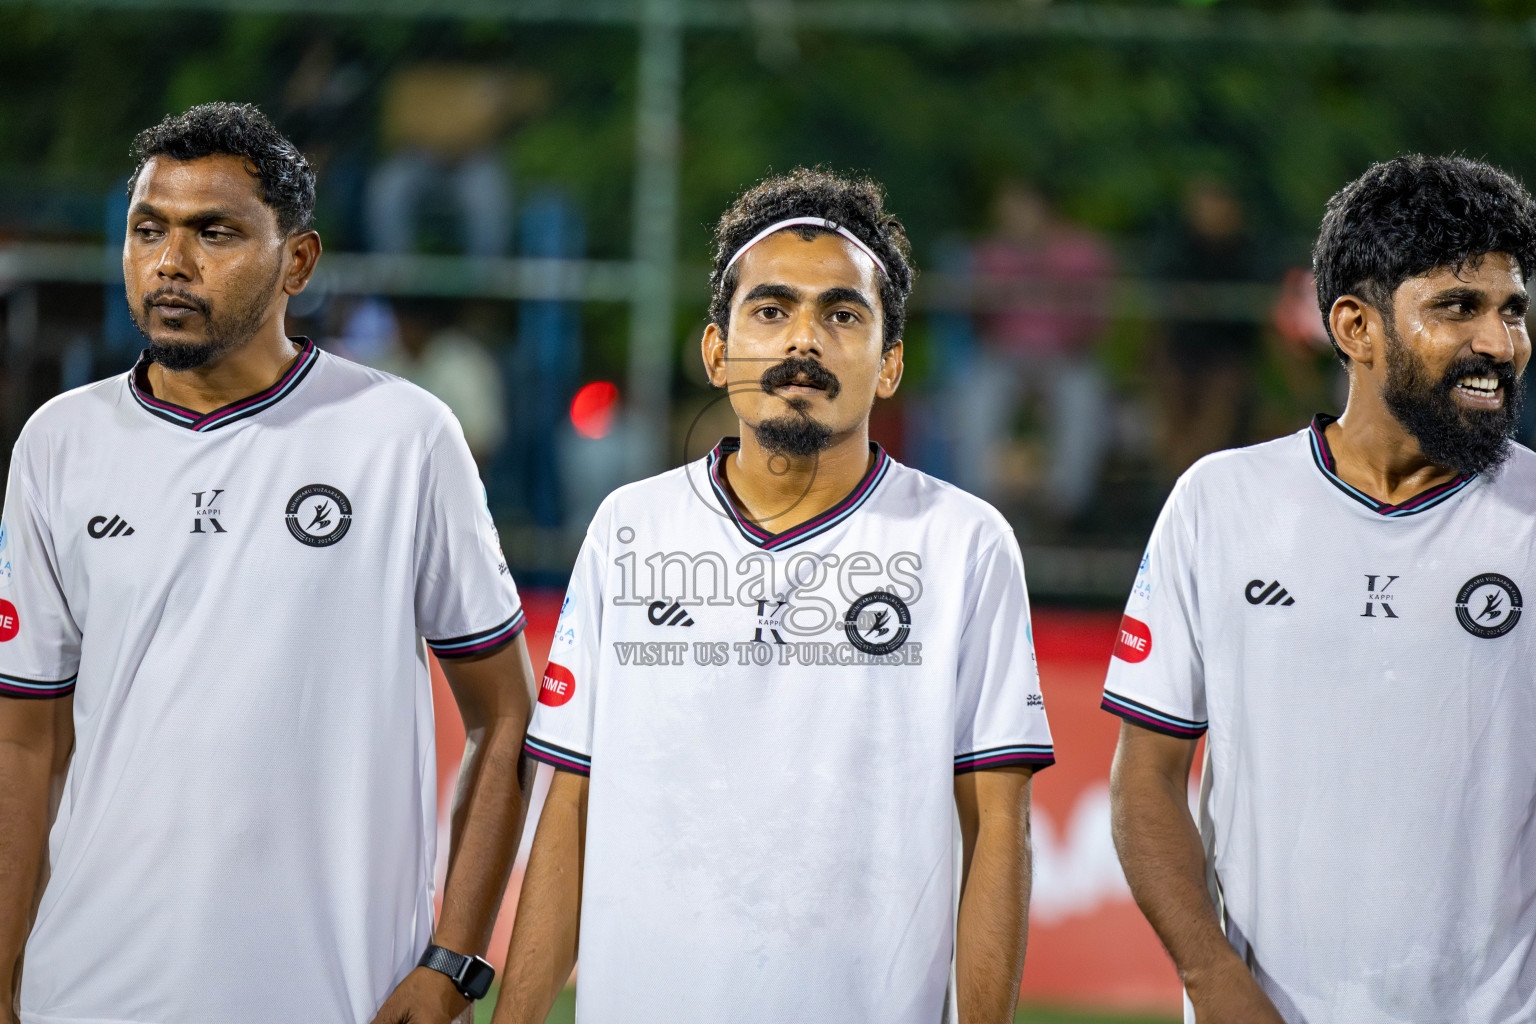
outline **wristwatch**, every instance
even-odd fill
[[[460,994],[471,1001],[479,1000],[486,995],[495,976],[495,970],[489,962],[478,956],[466,956],[436,945],[428,945],[417,966],[435,970],[449,977]]]

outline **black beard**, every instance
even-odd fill
[[[804,458],[817,455],[829,447],[832,439],[832,430],[809,415],[810,399],[802,395],[795,395],[784,399],[792,413],[768,419],[751,427],[759,446],[769,453],[792,458]],[[829,399],[835,398],[841,391],[840,380],[817,360],[792,356],[768,368],[760,377],[760,386],[765,393],[772,394],[776,388],[800,381],[821,387]]]
[[[1387,376],[1381,392],[1385,405],[1418,443],[1427,460],[1465,475],[1495,472],[1509,457],[1513,449],[1511,440],[1519,423],[1524,400],[1524,383],[1510,363],[1496,363],[1482,356],[1472,357],[1453,363],[1439,381],[1431,380],[1426,368],[1398,335],[1394,324],[1387,322]],[[1452,393],[1457,381],[1468,375],[1498,378],[1505,397],[1500,409],[1485,411],[1459,407]]]
[[[781,455],[790,458],[804,458],[817,455],[831,446],[832,430],[797,408],[795,414],[766,420],[751,426],[755,438],[760,447],[771,454]]]
[[[281,272],[280,261],[265,286],[255,292],[247,303],[232,310],[227,316],[217,315],[209,302],[174,287],[164,287],[142,297],[140,309],[136,310],[130,301],[129,307],[135,326],[148,342],[148,358],[168,371],[179,372],[203,368],[217,363],[250,340],[264,321]],[[149,334],[148,327],[152,307],[160,298],[175,297],[192,306],[202,316],[205,327],[205,339],[194,342],[158,342]]]

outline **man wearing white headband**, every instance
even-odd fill
[[[704,367],[742,426],[697,461],[614,492],[595,515],[571,580],[525,752],[556,767],[526,875],[496,1024],[542,1022],[582,951],[576,1013],[583,1022],[860,1021],[900,1024],[1012,1021],[1023,962],[1030,877],[1028,821],[1030,775],[1054,759],[1033,656],[1022,560],[1008,523],[985,503],[895,461],[868,437],[872,405],[895,394],[902,375],[904,309],[913,278],[905,236],[874,183],[803,169],[762,182],[735,201],[717,226],[711,319],[701,342]]]

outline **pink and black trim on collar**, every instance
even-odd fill
[[[301,347],[299,355],[275,383],[262,391],[207,413],[199,413],[155,397],[149,385],[147,371],[150,361],[147,348],[141,355],[128,378],[129,389],[136,402],[150,413],[168,421],[197,432],[205,432],[225,426],[265,410],[289,395],[309,373],[318,359],[318,349],[309,338],[294,338]]]
[[[710,482],[718,501],[744,537],[754,545],[770,551],[784,550],[826,532],[852,515],[870,497],[889,470],[891,459],[877,443],[871,441],[869,447],[874,458],[869,469],[850,493],[833,507],[812,519],[777,534],[753,523],[739,512],[724,485],[721,464],[727,456],[739,450],[740,438],[726,436],[709,453],[707,463]]]
[[[1350,497],[1379,515],[1394,518],[1420,513],[1441,504],[1465,488],[1477,478],[1476,474],[1460,475],[1449,481],[1431,488],[1395,505],[1380,502],[1347,484],[1336,472],[1336,462],[1326,439],[1325,428],[1337,418],[1320,412],[1314,418],[1309,429],[1309,441],[1315,464],[1329,482]]]

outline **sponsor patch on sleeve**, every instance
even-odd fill
[[[1129,615],[1125,615],[1120,625],[1113,652],[1114,656],[1129,663],[1137,663],[1145,660],[1150,654],[1152,647],[1152,636],[1148,625]]]
[[[558,707],[567,703],[573,697],[576,683],[573,673],[566,667],[550,661],[546,668],[540,688],[539,703],[554,707]]]

